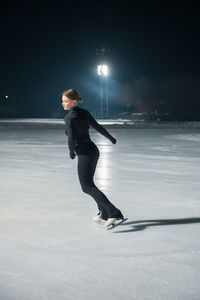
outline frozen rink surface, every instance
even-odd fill
[[[200,300],[200,133],[199,129],[111,129],[107,130],[118,140],[115,145],[94,130],[90,130],[91,138],[99,148],[100,156],[94,180],[96,184],[116,206],[120,208],[125,217],[129,218],[127,222],[109,231],[105,230],[102,225],[94,224],[91,218],[97,214],[96,202],[90,196],[82,192],[78,179],[77,168],[77,156],[73,161],[69,157],[67,139],[62,129],[0,130],[0,296],[0,300],[142,300]]]

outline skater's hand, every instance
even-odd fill
[[[76,154],[74,153],[70,153],[70,158],[73,159],[75,158]]]
[[[111,142],[114,144],[116,144],[116,139],[114,137]]]

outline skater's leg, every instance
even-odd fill
[[[97,149],[97,153],[94,159],[92,160],[91,165],[90,171],[89,173],[89,177],[88,179],[91,185],[92,186],[96,187],[96,185],[94,183],[94,176],[96,168],[100,153],[99,152],[98,147]],[[101,203],[98,202],[97,204],[99,212],[98,214],[102,219],[107,220],[108,218],[108,214],[104,207],[103,207]]]
[[[84,154],[78,155],[78,174],[80,183],[83,191],[88,194],[92,196],[97,203],[97,206],[99,203],[101,208],[102,206],[107,213],[107,218],[111,217],[120,216],[121,211],[117,209],[108,199],[96,186],[93,181],[94,172],[95,170],[99,155],[99,152],[97,147],[96,146],[97,150],[95,149],[94,149],[87,154]]]

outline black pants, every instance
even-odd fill
[[[100,155],[99,150],[96,145],[92,142],[88,142],[88,143],[76,146],[75,151],[78,157],[78,165],[77,167],[78,171],[78,175],[82,190],[86,193],[93,197],[97,204],[101,217],[106,220],[113,217],[119,217],[119,218],[123,217],[120,210],[115,207],[108,199],[102,191],[100,191],[94,183],[93,179],[97,163]]]

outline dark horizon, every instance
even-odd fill
[[[8,95],[7,103],[16,106],[12,114],[8,107],[7,115],[26,117],[63,117],[66,113],[61,106],[61,91],[71,88],[77,89],[83,98],[81,106],[93,112],[97,109],[99,97],[99,80],[96,70],[98,59],[95,48],[105,46],[110,49],[108,64],[110,68],[109,81],[109,98],[112,112],[116,114],[121,111],[136,110],[133,106],[129,108],[123,100],[124,89],[132,83],[144,78],[157,88],[165,82],[175,80],[181,83],[182,78],[190,78],[191,83],[188,87],[188,93],[191,89],[192,104],[190,113],[200,113],[199,88],[200,84],[199,58],[200,46],[199,37],[200,29],[199,4],[181,5],[177,3],[157,5],[156,2],[136,4],[124,1],[122,6],[112,2],[101,2],[102,5],[88,1],[81,3],[39,5],[29,4],[14,4],[10,7],[4,6],[0,12],[1,20],[1,73],[0,102],[1,112],[0,117],[6,117],[2,107],[5,107],[5,96]],[[194,89],[193,81],[197,85]],[[185,110],[189,109],[185,104]],[[160,94],[157,90],[156,95]]]

